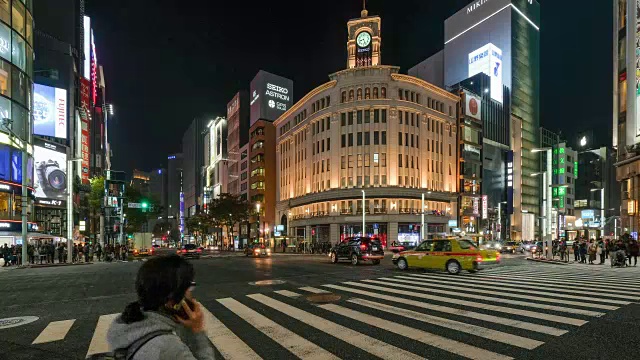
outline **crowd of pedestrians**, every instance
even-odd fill
[[[99,261],[128,260],[129,250],[126,245],[114,244],[107,244],[103,247],[99,244],[92,245],[88,243],[72,245],[72,262],[77,263]],[[60,242],[56,245],[53,241],[44,241],[37,244],[29,244],[27,248],[28,263],[33,264],[43,264],[67,263],[68,259],[67,243]],[[22,245],[15,245],[9,246],[5,243],[0,249],[0,257],[4,259],[4,267],[22,265]]]
[[[603,238],[593,239],[579,238],[574,240],[570,247],[564,239],[557,240],[553,242],[553,256],[559,255],[560,259],[568,262],[570,259],[570,252],[572,252],[574,262],[589,264],[604,264],[608,258],[612,266],[617,264],[615,256],[621,257],[624,262],[620,265],[625,265],[628,261],[628,266],[637,266],[637,259],[640,254],[640,245],[637,240],[626,234],[617,239],[601,239]]]

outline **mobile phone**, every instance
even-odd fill
[[[184,309],[183,304],[186,304],[191,310],[195,310],[195,306],[194,302],[186,298],[183,298],[180,302],[173,306],[173,310],[175,311],[175,315],[184,319],[189,319],[189,317]]]

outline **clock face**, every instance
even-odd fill
[[[370,44],[371,40],[371,35],[367,32],[361,32],[357,37],[356,41],[359,47],[366,47]]]

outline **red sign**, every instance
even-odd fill
[[[91,109],[90,102],[91,86],[89,80],[82,78],[80,80],[80,90],[81,96],[80,100],[81,106],[81,152],[82,160],[81,164],[82,168],[82,181],[85,185],[89,183],[90,152],[90,107]]]

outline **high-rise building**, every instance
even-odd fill
[[[183,179],[182,186],[184,195],[185,217],[188,218],[198,213],[201,209],[203,202],[203,173],[205,149],[204,145],[206,125],[204,118],[195,118],[183,136],[182,143],[182,149],[183,161],[182,159]]]
[[[137,169],[134,169],[130,184],[130,186],[140,192],[143,196],[148,197],[150,194],[150,190],[149,186],[150,182],[150,176],[151,178],[150,172],[145,171]]]
[[[518,134],[517,141],[511,141],[511,148],[513,155],[512,163],[519,163],[522,176],[514,176],[513,213],[511,217],[511,237],[516,240],[523,238],[524,228],[530,228],[529,223],[534,222],[540,211],[540,184],[537,178],[527,175],[539,171],[539,155],[531,151],[538,146],[539,110],[539,42],[540,6],[536,0],[488,0],[486,1],[475,1],[445,20],[444,50],[413,68],[410,73],[425,79],[444,80],[444,86],[449,87],[479,73],[486,73],[490,78],[490,82],[483,92],[487,92],[494,101],[505,104],[506,92],[510,92],[511,100],[508,106],[512,123],[516,123],[520,128],[511,128],[511,134]]]
[[[637,1],[623,0],[617,0],[613,2],[613,55],[614,59],[613,80],[614,85],[613,108],[613,146],[617,149],[616,178],[621,187],[621,233],[628,232],[637,238],[637,234],[640,230],[640,213],[638,209],[640,202],[640,54],[637,50],[640,39],[640,34],[637,30],[636,24],[640,21],[640,11]],[[632,83],[632,89],[628,89],[628,83]]]
[[[276,162],[276,130],[274,121],[291,108],[293,101],[293,82],[289,79],[260,70],[250,84],[250,120],[248,149],[249,161],[249,201],[258,214],[256,218],[252,220],[252,228],[250,237],[256,241],[262,241],[274,246],[271,237],[273,233],[272,228],[275,223],[277,177]]]
[[[227,141],[229,164],[229,183],[228,192],[232,194],[240,194],[240,177],[241,153],[240,148],[248,143],[249,133],[249,107],[248,94],[244,91],[239,91],[227,105],[227,118],[228,134]]]
[[[350,236],[365,235],[379,238],[385,247],[396,241],[416,244],[420,239],[420,232],[425,229],[425,235],[448,232],[450,221],[456,219],[458,191],[457,112],[459,97],[418,78],[399,74],[399,67],[380,65],[381,17],[369,16],[367,10],[363,10],[360,17],[349,21],[347,25],[347,69],[329,75],[329,81],[308,93],[275,122],[277,141],[277,191],[276,229],[298,241],[335,242]],[[425,213],[425,227],[421,228],[421,215]]]
[[[153,202],[163,210],[157,216],[166,219],[168,215],[168,174],[167,169],[164,168],[154,169],[149,173],[149,195]]]
[[[205,187],[204,191],[205,197],[204,205],[207,207],[210,201],[219,197],[221,193],[228,193],[229,177],[228,140],[228,126],[227,119],[223,117],[217,117],[208,123],[205,144],[206,153],[205,166],[206,166],[204,183]]]
[[[181,195],[183,190],[182,186],[183,170],[183,157],[181,153],[168,155],[167,174],[167,216],[176,229],[180,222]]]

